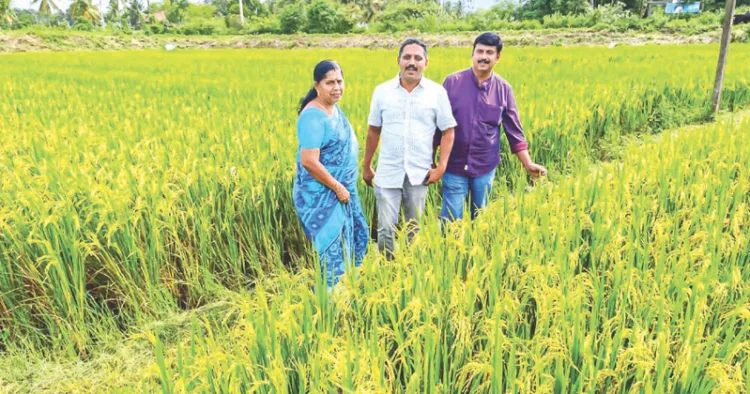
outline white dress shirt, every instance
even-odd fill
[[[381,127],[380,148],[374,183],[381,188],[402,188],[405,175],[413,187],[422,184],[433,162],[433,138],[437,130],[443,131],[456,126],[447,92],[443,86],[423,77],[411,93],[401,86],[399,76],[378,86],[373,94],[368,122],[370,126]]]

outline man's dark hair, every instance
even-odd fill
[[[424,51],[425,57],[426,59],[427,57],[427,47],[425,43],[421,40],[416,38],[408,38],[401,44],[398,56],[400,60],[401,55],[402,56],[404,48],[408,45],[416,44],[422,47]]]
[[[733,25],[736,25],[744,23],[750,23],[750,11],[748,11],[745,15],[739,14],[734,16]]]
[[[478,36],[475,40],[473,45],[472,54],[473,54],[475,49],[478,44],[489,46],[493,46],[496,48],[498,55],[501,53],[503,46],[502,40],[497,34],[490,32],[485,32]]]

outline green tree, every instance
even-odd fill
[[[520,14],[521,19],[536,19],[541,21],[544,16],[559,13],[563,15],[576,15],[584,13],[591,9],[591,7],[588,0],[530,0],[522,6]]]
[[[335,32],[340,33],[346,33],[351,32],[355,25],[357,20],[361,19],[361,12],[356,6],[352,4],[346,5],[337,5],[336,16]]]
[[[243,6],[243,10],[242,15],[247,18],[267,16],[269,13],[264,3],[259,0],[242,0]],[[228,10],[230,15],[240,15],[240,9],[239,2],[234,1],[229,4]]]
[[[383,11],[376,16],[375,20],[381,25],[380,29],[387,31],[398,31],[403,29],[404,24],[422,19],[430,15],[437,15],[443,12],[439,5],[433,2],[414,3],[408,2],[401,2],[388,5]]]
[[[375,15],[381,11],[383,7],[383,1],[379,0],[360,0],[354,4],[358,6],[362,12],[362,22],[369,23],[373,19]]]
[[[324,0],[315,0],[310,6],[307,13],[307,20],[306,33],[331,33],[336,31],[336,11],[331,3]]]
[[[185,19],[186,11],[189,6],[188,0],[171,0],[169,3],[169,7],[167,11],[167,20],[172,23],[182,23]]]
[[[32,0],[32,5],[39,4],[38,12],[44,15],[49,16],[53,15],[53,11],[56,12],[61,12],[60,8],[51,0]]]
[[[126,13],[130,26],[135,29],[140,29],[143,24],[143,4],[138,0],[130,0],[130,2],[127,6],[127,10]]]
[[[306,17],[304,7],[300,4],[289,4],[280,9],[278,17],[279,17],[281,32],[285,34],[292,34],[298,32],[306,23]]]
[[[80,17],[84,18],[90,21],[95,25],[98,25],[101,19],[101,14],[97,7],[92,4],[90,0],[75,0],[70,6],[68,11],[71,19],[75,21]]]
[[[109,0],[109,4],[107,13],[105,15],[105,20],[109,23],[117,23],[121,21],[120,3],[119,0]]]
[[[74,30],[83,31],[93,31],[95,27],[91,20],[81,16],[79,16],[75,21],[72,27]]]
[[[230,0],[210,0],[210,4],[214,6],[215,8],[214,16],[227,17],[230,13]]]
[[[15,21],[15,15],[10,8],[10,0],[0,0],[0,24],[5,24],[9,25]]]

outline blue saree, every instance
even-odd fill
[[[293,188],[293,199],[296,210],[307,238],[311,240],[319,258],[321,271],[325,277],[329,289],[336,284],[344,273],[347,264],[361,265],[369,240],[369,230],[356,188],[358,177],[358,143],[352,127],[337,104],[331,117],[319,108],[309,107],[300,114],[297,124],[298,147],[296,171]],[[351,195],[349,202],[345,204],[340,202],[333,191],[315,179],[300,163],[300,153],[301,149],[320,149],[320,162],[334,178],[346,187]]]

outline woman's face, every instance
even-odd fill
[[[330,104],[334,104],[341,100],[344,89],[344,80],[340,69],[336,69],[329,71],[321,81],[314,84],[318,94],[319,99],[325,103]]]

